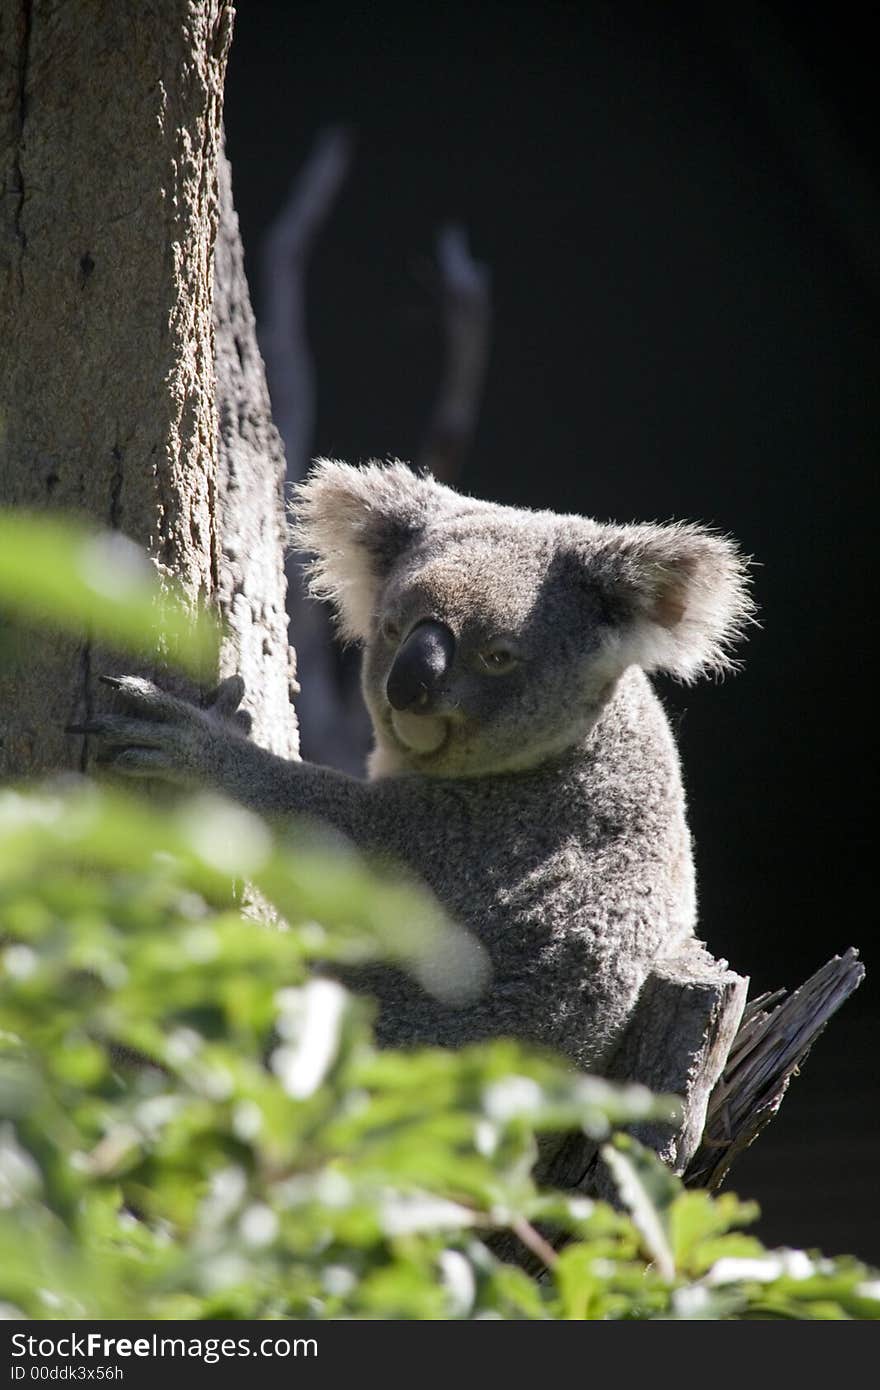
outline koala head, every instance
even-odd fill
[[[531,768],[584,739],[629,666],[665,671],[684,681],[733,668],[728,648],[751,617],[745,562],[731,541],[695,524],[611,525],[576,516],[512,508],[467,498],[398,462],[358,467],[321,459],[294,495],[294,539],[314,556],[310,569],[312,593],[333,603],[342,637],[364,644],[363,687],[376,733],[372,773],[409,770],[437,776],[475,776]]]

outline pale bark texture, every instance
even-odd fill
[[[683,1102],[680,1117],[671,1125],[653,1124],[635,1128],[635,1135],[659,1154],[688,1185],[718,1189],[738,1156],[749,1146],[778,1111],[789,1084],[832,1015],[861,984],[865,973],[854,947],[832,959],[790,996],[785,988],[746,1004],[748,981],[711,957],[696,940],[679,956],[659,964],[649,977],[608,1073],[611,1079],[639,1082],[658,1094],[676,1094]],[[615,1200],[615,1187],[598,1154],[598,1145],[584,1135],[570,1134],[544,1163],[543,1180],[553,1185]]]
[[[219,227],[216,247],[214,315],[218,421],[217,528],[219,550],[216,597],[229,631],[221,649],[221,675],[241,673],[247,688],[244,705],[254,717],[252,735],[256,742],[283,757],[298,755],[297,727],[291,702],[296,690],[294,649],[289,645],[284,556],[286,535],[283,501],[285,478],[284,446],[274,425],[246,276],[228,160],[221,152],[219,167]]]
[[[860,985],[865,973],[854,947],[833,958],[791,995],[784,989],[747,1003],[748,980],[714,959],[694,940],[676,957],[658,964],[647,981],[607,1074],[611,1080],[640,1083],[656,1094],[677,1096],[682,1103],[674,1120],[632,1127],[633,1136],[654,1150],[687,1185],[713,1191],[721,1186],[739,1155],[754,1141],[778,1111],[788,1087],[830,1018]],[[600,1155],[600,1143],[583,1133],[571,1132],[560,1139],[546,1138],[536,1172],[541,1184],[620,1204],[616,1183]],[[541,1249],[523,1233],[495,1233],[490,1242],[495,1253],[534,1272],[555,1258],[552,1246],[539,1237]],[[566,1243],[548,1233],[557,1245]]]
[[[148,549],[161,574],[175,575],[192,601],[219,603],[231,620],[221,672],[243,663],[261,739],[279,753],[295,751],[295,725],[287,702],[289,659],[278,614],[281,556],[282,519],[279,468],[243,277],[218,295],[223,367],[236,357],[236,375],[215,385],[213,317],[222,97],[233,10],[225,0],[148,0],[133,6],[113,0],[0,0],[0,155],[3,193],[0,238],[0,505],[72,511],[124,533]],[[1,774],[17,776],[85,762],[82,740],[63,731],[94,712],[96,670],[117,669],[87,641],[6,629],[0,670]],[[268,515],[245,521],[241,498],[221,495],[243,459],[268,444],[265,478],[248,495]],[[262,531],[266,544],[245,567],[232,565],[230,553]],[[239,275],[231,248],[232,223],[224,264]],[[222,443],[218,443],[217,395],[223,412]],[[266,689],[271,721],[260,704]]]

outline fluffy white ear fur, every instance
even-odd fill
[[[753,619],[754,606],[749,595],[748,560],[740,554],[733,540],[691,523],[616,526],[602,550],[604,558],[616,572],[616,587],[631,615],[610,638],[607,651],[624,668],[635,663],[647,671],[662,670],[687,683],[704,674],[721,675],[738,667],[729,650]]]
[[[317,598],[330,601],[335,608],[340,635],[348,641],[367,638],[379,586],[395,560],[423,528],[429,516],[438,514],[455,495],[429,477],[419,477],[402,462],[372,463],[357,467],[333,460],[319,458],[304,481],[296,487],[292,501],[292,539],[295,546],[314,555],[308,569],[310,592]]]
[[[687,683],[700,675],[736,669],[729,650],[751,620],[754,609],[748,593],[748,564],[731,540],[692,523],[603,526],[584,521],[590,538],[583,561],[619,613],[603,644],[610,667],[620,671],[635,663],[647,670],[664,670]],[[349,641],[368,638],[380,586],[394,564],[432,520],[486,506],[458,494],[428,476],[420,477],[400,461],[356,466],[321,458],[295,491],[292,503],[292,543],[314,556],[308,568],[311,594],[334,604],[341,636]]]

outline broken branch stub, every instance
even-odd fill
[[[658,965],[650,976],[607,1073],[611,1079],[640,1083],[657,1093],[676,1093],[683,1101],[681,1117],[668,1125],[654,1124],[637,1127],[634,1135],[657,1152],[688,1185],[716,1189],[724,1180],[733,1163],[777,1113],[791,1078],[832,1016],[861,983],[865,972],[854,947],[835,957],[790,995],[783,989],[745,1004],[748,980],[729,970],[725,961],[715,961],[696,941],[682,955]],[[542,1182],[616,1201],[612,1179],[598,1157],[598,1144],[582,1134],[569,1135],[539,1165]]]

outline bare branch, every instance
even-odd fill
[[[335,126],[320,131],[305,165],[295,177],[287,200],[269,228],[262,250],[262,310],[260,342],[267,372],[275,419],[285,443],[288,481],[297,481],[306,471],[314,426],[314,370],[307,342],[305,281],[308,257],[351,165],[353,142],[347,127]]]
[[[831,1016],[862,982],[865,972],[854,947],[835,957],[788,997],[784,989],[760,997],[748,1004],[720,1080],[710,1098],[702,1141],[685,1174],[686,1183],[713,1189],[721,1185],[736,1158],[750,1145],[778,1111],[790,1081]]]
[[[262,250],[263,312],[259,335],[273,406],[274,417],[285,444],[287,481],[292,484],[305,476],[312,450],[315,410],[315,372],[308,342],[306,320],[306,282],[308,259],[350,167],[354,143],[348,129],[337,125],[319,132],[306,163],[294,179],[287,199],[268,231]],[[287,560],[288,608],[297,649],[301,685],[297,706],[304,751],[309,759],[334,765],[354,774],[362,772],[369,739],[366,715],[357,702],[356,683],[348,679],[339,662],[327,612],[304,597],[300,555],[290,555]]]
[[[440,229],[437,240],[437,258],[441,277],[446,345],[445,371],[418,463],[442,481],[451,482],[458,477],[476,429],[488,357],[491,320],[490,284],[488,268],[472,259],[464,228],[454,223]]]
[[[510,1230],[542,1265],[549,1269],[558,1261],[558,1253],[554,1248],[541,1234],[534,1226],[523,1217],[518,1216],[510,1223]]]
[[[788,997],[784,989],[744,1005],[747,982],[693,944],[678,958],[659,964],[645,986],[609,1072],[611,1079],[640,1082],[656,1093],[677,1093],[683,1100],[682,1118],[676,1123],[639,1125],[632,1132],[644,1143],[653,1148],[688,1185],[717,1189],[740,1153],[746,1149],[777,1112],[792,1077],[832,1015],[860,984],[865,973],[854,948],[834,958]],[[537,1172],[542,1183],[617,1202],[616,1186],[600,1159],[596,1142],[582,1134],[569,1134],[554,1147],[544,1145]]]

